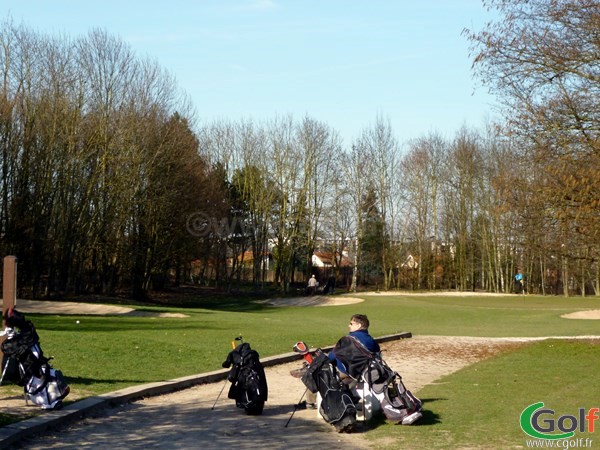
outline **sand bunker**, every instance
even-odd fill
[[[587,310],[583,311],[579,311],[572,313],[561,315],[562,318],[573,319],[600,320],[600,310]]]

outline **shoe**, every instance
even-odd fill
[[[306,401],[302,401],[296,405],[296,410],[302,410],[307,409],[307,405]]]
[[[310,409],[315,409],[315,410],[317,409],[317,405],[314,403],[306,403],[305,401],[305,408]]]

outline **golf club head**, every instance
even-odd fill
[[[241,334],[239,336],[235,337],[231,344],[232,344],[232,348],[235,349],[236,347],[236,341],[241,341],[242,344],[243,342],[243,338]]]
[[[302,341],[298,341],[293,347],[293,351],[302,355],[308,354],[309,350],[309,349],[306,343]]]

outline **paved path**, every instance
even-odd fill
[[[63,430],[37,438],[26,440],[20,448],[33,449],[112,449],[118,448],[205,449],[303,449],[314,447],[358,449],[365,448],[359,436],[341,435],[336,433],[322,420],[318,419],[314,410],[302,410],[295,413],[287,428],[285,426],[293,410],[293,404],[298,401],[304,391],[301,382],[289,375],[290,367],[296,368],[300,366],[296,363],[266,369],[271,394],[262,416],[248,416],[227,397],[228,383],[213,411],[212,407],[225,383],[220,382],[195,387],[167,395],[154,397],[104,410],[93,417],[89,417]],[[279,385],[271,380],[286,378],[287,383]]]

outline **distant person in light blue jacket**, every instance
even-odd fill
[[[515,285],[516,293],[523,293],[524,291],[523,279],[523,275],[520,268],[518,268],[516,273],[514,277],[515,281]]]

